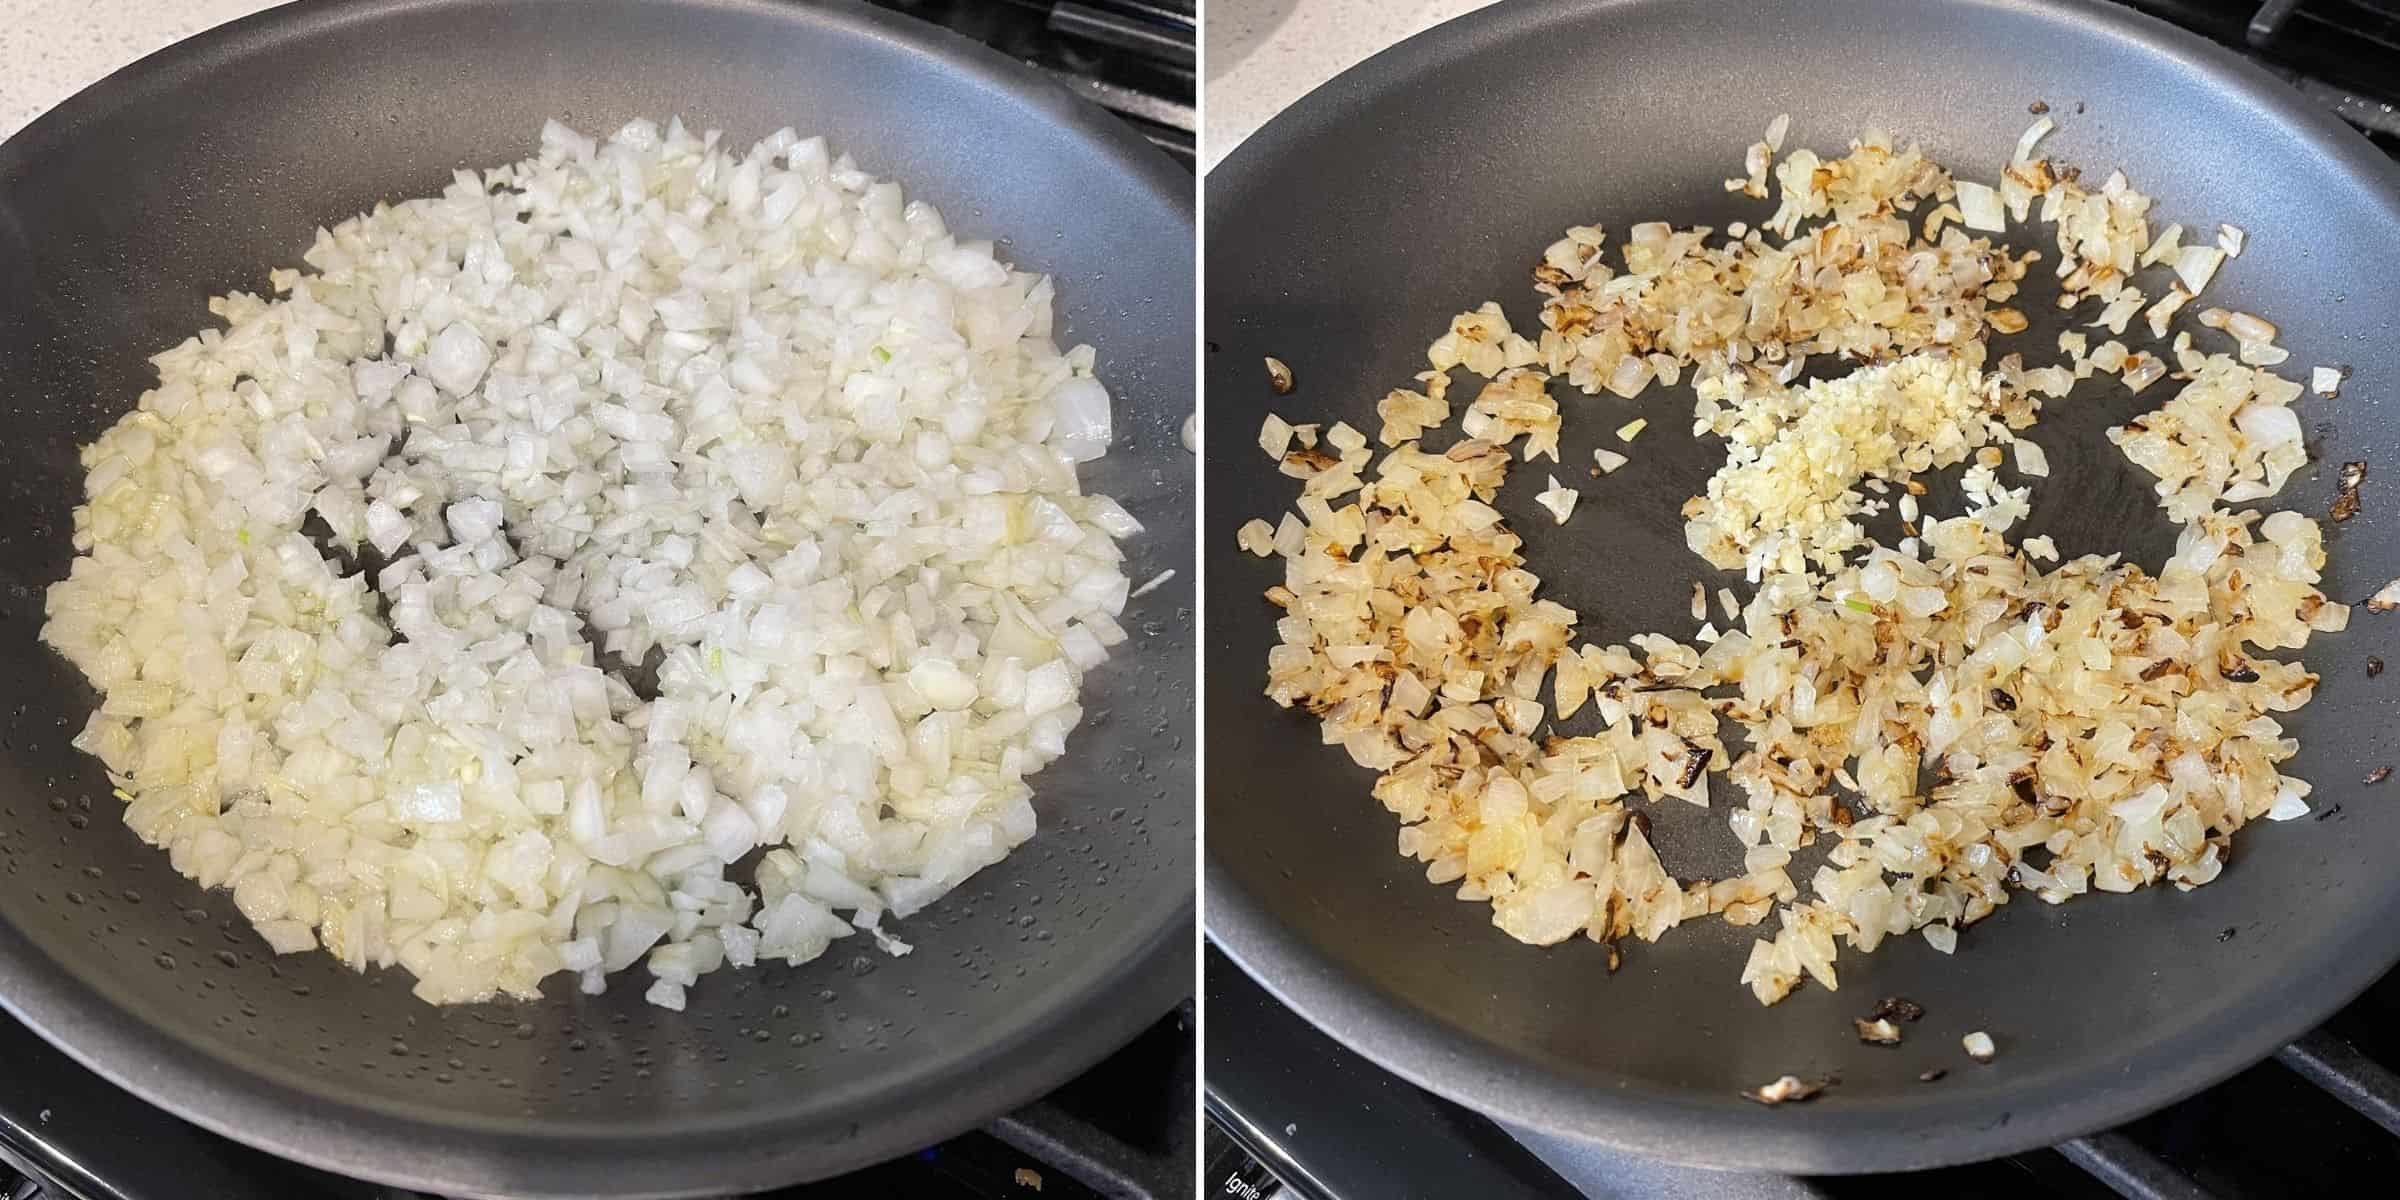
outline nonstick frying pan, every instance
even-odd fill
[[[1192,692],[1190,555],[1195,468],[1178,435],[1192,398],[1191,179],[1119,123],[1022,66],[930,26],[860,7],[717,0],[410,0],[296,5],[211,32],[133,65],[61,105],[0,148],[0,488],[0,641],[11,648],[0,749],[0,1004],[108,1078],[211,1129],[308,1163],[451,1195],[725,1194],[835,1173],[936,1141],[1041,1094],[1116,1047],[1190,993],[1191,761],[1179,718]],[[94,699],[72,667],[37,643],[44,587],[67,571],[70,513],[82,486],[75,453],[155,380],[146,358],[209,323],[204,300],[297,262],[313,231],[383,201],[437,193],[453,171],[530,155],[545,117],[603,133],[634,117],[674,115],[745,144],[786,124],[826,135],[870,170],[936,203],[961,234],[1003,238],[1005,257],[1055,275],[1068,336],[1094,344],[1118,402],[1118,446],[1083,475],[1148,526],[1127,548],[1135,577],[1185,568],[1127,612],[1136,639],[1091,678],[1086,720],[1067,757],[1035,780],[1043,831],[1014,855],[906,924],[916,952],[898,960],[849,945],[811,964],[710,975],[678,1015],[646,1006],[633,979],[594,999],[556,981],[542,1002],[431,1009],[412,998],[403,972],[349,974],[324,955],[272,957],[222,894],[202,893],[121,826],[99,767],[67,746]]]
[[[1966,177],[1994,180],[2040,99],[2060,123],[2043,150],[2098,177],[2118,165],[2189,229],[2236,223],[2251,237],[2209,296],[2280,322],[2292,370],[2341,363],[2353,370],[2339,400],[2301,400],[2315,463],[2277,502],[2322,516],[2343,460],[2400,465],[2400,429],[2385,410],[2400,364],[2386,325],[2400,268],[2400,181],[2370,144],[2258,69],[2142,15],[2100,3],[1640,0],[1618,4],[1505,4],[1434,29],[1333,80],[1242,144],[1207,180],[1208,738],[1206,885],[1210,934],[1282,999],[1342,1041],[1417,1083],[1512,1123],[1691,1164],[1788,1171],[1892,1170],[1989,1157],[2115,1124],[2228,1076],[2327,1016],[2400,952],[2400,795],[2360,782],[2394,757],[2395,683],[2364,673],[2368,655],[2392,655],[2394,618],[2367,613],[2306,652],[2325,682],[2290,725],[2320,818],[2245,829],[2232,866],[2210,886],[2044,905],[2026,896],[1964,933],[1952,958],[1913,938],[1842,960],[1839,992],[1814,986],[1763,1010],[1735,980],[1755,930],[1698,920],[1653,946],[1631,941],[1613,977],[1603,948],[1580,939],[1545,951],[1514,943],[1393,850],[1394,819],[1368,796],[1369,776],[1260,694],[1276,611],[1259,599],[1278,568],[1233,550],[1238,525],[1289,504],[1295,489],[1253,445],[1264,412],[1375,429],[1374,400],[1423,367],[1422,350],[1453,314],[1495,298],[1526,328],[1537,310],[1528,275],[1545,245],[1570,224],[1755,222],[1771,209],[1720,187],[1777,112],[1793,114],[1791,145],[1832,153],[1870,126],[1919,142]],[[1689,389],[1589,399],[1558,384],[1567,423],[1561,476],[1585,492],[1571,522],[1558,528],[1532,502],[1552,464],[1519,465],[1500,496],[1549,595],[1583,614],[1583,638],[1605,644],[1648,629],[1689,637],[1691,582],[1730,583],[1685,550],[1676,511],[1723,455],[1688,435]],[[2173,544],[2144,477],[2102,439],[2102,430],[2166,398],[2088,380],[2031,431],[2053,464],[2023,535],[2051,533],[2067,555],[2122,548],[2155,571]],[[2400,570],[2400,523],[2372,481],[2365,513],[2329,530],[2329,594],[2356,603]],[[1651,812],[1670,870],[1713,878],[1739,863],[1722,821],[1727,788],[1713,813],[1669,805]],[[1898,1049],[1860,1045],[1849,1023],[1892,994],[1929,1010]],[[1840,1078],[1822,1099],[1767,1109],[1738,1095],[1785,1073]],[[2012,342],[2047,362],[2061,326],[2053,315]],[[1275,397],[1259,363],[1269,353],[1290,363],[1298,389]],[[1959,1038],[1981,1028],[1999,1042],[1990,1066],[1967,1060]],[[1603,441],[1633,460],[1605,480],[1584,473]],[[1609,433],[1637,411],[1653,424],[1631,448]]]

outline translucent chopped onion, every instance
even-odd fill
[[[1553,515],[1555,523],[1562,525],[1566,523],[1579,498],[1579,493],[1562,485],[1554,474],[1548,478],[1548,487],[1537,496],[1537,501]]]
[[[1113,437],[1110,395],[1099,381],[1087,376],[1071,376],[1053,389],[1050,399],[1054,412],[1053,439],[1070,460],[1080,463],[1095,460],[1106,454]]]
[[[1957,181],[1957,206],[1961,214],[1961,223],[1970,229],[1982,232],[2006,232],[2006,212],[1999,194],[1990,186],[1970,181]]]
[[[2004,198],[1872,135],[1833,161],[1796,149],[1776,169],[1777,215],[1727,244],[1658,221],[1633,225],[1616,275],[1597,227],[1573,227],[1543,254],[1542,380],[1508,358],[1496,305],[1461,319],[1428,354],[1438,368],[1488,346],[1501,366],[1443,454],[1405,440],[1358,472],[1356,509],[1303,495],[1309,537],[1286,545],[1266,691],[1277,704],[1317,715],[1324,739],[1376,774],[1375,797],[1401,820],[1398,848],[1516,939],[1546,946],[1580,935],[1612,948],[1712,914],[1745,927],[1776,919],[1753,943],[1739,979],[1768,1004],[1810,978],[1831,990],[1841,947],[1864,953],[1911,931],[1950,954],[1963,928],[2026,893],[2053,904],[2094,891],[2208,884],[2225,867],[2225,839],[2308,790],[2279,771],[2296,749],[2274,718],[2308,701],[2315,677],[2278,655],[2349,619],[2318,590],[2324,538],[2306,516],[2227,511],[2223,505],[2274,495],[2306,457],[2290,405],[2299,388],[2240,359],[2175,347],[2185,386],[2109,435],[2157,480],[2162,505],[2185,532],[2158,573],[2100,554],[2063,562],[2051,538],[2003,539],[2028,514],[2030,489],[1999,482],[2005,441],[2029,477],[2047,474],[2046,455],[2018,432],[2078,378],[2109,370],[2137,391],[2165,375],[2162,356],[2062,335],[2073,369],[1984,362],[1988,337],[2025,325],[2011,300],[2022,262],[1941,222],[2000,217]],[[1694,591],[1695,646],[1645,632],[1608,646],[1581,643],[1578,614],[1546,598],[1497,502],[1515,436],[1557,437],[1556,410],[1534,396],[1547,376],[1626,395],[1689,370],[1696,380],[1694,434],[1723,439],[1728,463],[1684,509],[1691,548],[1758,585],[1746,607],[1725,591],[1726,625],[1708,619],[1705,588]],[[2120,333],[2144,298],[2126,279],[2143,255],[2213,273],[2226,247],[2188,258],[2179,226],[2150,238],[2147,199],[2115,172],[2095,192],[2027,161],[2046,121],[2028,135],[2006,179],[2006,204],[2040,194],[2058,228],[2067,305],[2101,295],[2103,324]],[[1636,813],[1667,798],[1707,806],[1711,793],[1743,850],[1744,875],[1685,883],[1660,859]],[[1918,475],[1961,462],[1965,515],[1939,519]],[[1894,508],[1915,527],[1893,550],[1872,543],[1854,520]],[[1862,229],[1898,259],[1890,275],[1849,255]],[[2150,314],[2159,333],[2196,289],[2178,283]],[[1825,848],[1824,865],[1803,881],[1785,869],[1805,844]],[[1846,373],[1794,388],[1811,354]],[[1410,400],[1392,405],[1426,429],[1448,416]],[[1986,273],[1966,287],[1932,278],[1959,269]],[[1924,207],[1923,244],[1899,216]],[[1572,498],[1553,475],[1539,501]],[[2370,604],[2400,608],[2400,581]]]
[[[1280,416],[1271,412],[1263,419],[1258,444],[1268,457],[1281,463],[1290,449],[1294,436],[1294,428]]]
[[[2031,161],[2033,148],[2055,128],[2055,122],[2048,115],[2041,115],[2020,135],[2012,157],[2012,163],[2026,163]]]
[[[1034,834],[1030,778],[1066,749],[1083,675],[1126,638],[1122,539],[1141,527],[1120,505],[1080,491],[1075,468],[1109,446],[1109,398],[1090,347],[1057,348],[1052,282],[1016,270],[820,140],[784,130],[745,150],[681,126],[638,121],[599,141],[550,124],[536,156],[319,231],[302,271],[274,271],[272,296],[230,295],[210,304],[226,325],[156,356],[161,384],[91,446],[74,572],[51,588],[44,634],[106,697],[78,741],[120,780],[126,823],[203,886],[224,887],[276,953],[323,948],[352,968],[403,967],[428,1003],[530,997],[562,970],[587,994],[646,959],[652,1003],[680,1009],[699,977],[727,965],[808,961],[861,929],[888,954],[908,949],[881,924],[923,908]],[[728,875],[763,848],[754,885]],[[366,545],[387,560],[371,575],[355,565]]]
[[[2194,295],[2203,292],[2228,254],[2220,247],[2186,247],[2178,253],[2174,263],[2174,271],[2184,287]]]

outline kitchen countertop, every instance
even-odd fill
[[[1204,21],[1205,67],[1203,166],[1211,167],[1275,114],[1332,77],[1381,50],[1441,22],[1490,4],[1495,0],[1208,0]]]
[[[59,102],[118,69],[169,44],[216,25],[274,6],[282,0],[7,0],[8,15],[0,21],[0,139],[4,139]]]

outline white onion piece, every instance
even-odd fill
[[[2297,446],[2302,440],[2302,427],[2297,415],[2289,407],[2253,404],[2243,408],[2235,415],[2235,425],[2259,446],[2271,449],[2278,446]]]
[[[2196,295],[2203,291],[2227,256],[2223,249],[2217,247],[2196,246],[2183,248],[2175,259],[2174,270],[2178,278],[2191,293]]]
[[[1537,502],[1552,514],[1555,524],[1565,525],[1579,498],[1579,493],[1562,485],[1554,474],[1548,478],[1548,487],[1537,495]]]
[[[1050,400],[1056,415],[1051,436],[1070,460],[1079,463],[1095,460],[1105,455],[1112,441],[1113,433],[1109,393],[1099,381],[1087,376],[1074,376],[1063,381],[1051,392]]]
[[[1981,232],[2006,232],[2006,213],[2001,198],[1993,187],[1971,181],[1960,180],[1956,182],[1957,202],[1963,226]]]
[[[2145,267],[2164,261],[2174,260],[2184,250],[2180,242],[2185,228],[2179,223],[2173,223],[2157,233],[2137,260],[2139,265]]]
[[[2035,146],[2056,127],[2052,117],[2043,114],[2020,135],[2011,161],[2018,164],[2029,163]]]
[[[1280,461],[1285,457],[1295,436],[1295,428],[1278,415],[1270,412],[1263,420],[1258,441],[1260,448],[1272,459]]]
[[[490,348],[476,329],[462,321],[451,323],[431,342],[426,363],[426,371],[435,384],[452,395],[463,395],[474,388],[491,361]]]
[[[2273,342],[2279,331],[2275,325],[2261,317],[2245,312],[2236,311],[2229,314],[2225,319],[2223,329],[2239,342]]]
[[[2311,809],[2294,787],[2286,786],[2278,792],[2275,802],[2266,815],[2267,820],[2288,821],[2307,815]]]

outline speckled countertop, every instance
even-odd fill
[[[275,5],[282,0],[0,0],[0,139],[7,137],[48,109],[93,82],[154,51],[202,30]]]
[[[1206,0],[1203,164],[1212,166],[1271,117],[1320,84],[1384,48],[1453,17],[1486,6],[1495,0]]]

